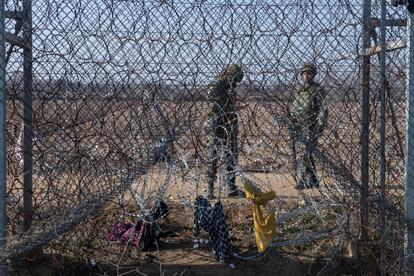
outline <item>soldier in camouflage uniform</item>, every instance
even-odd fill
[[[236,164],[238,157],[238,147],[237,143],[238,125],[236,102],[236,97],[235,88],[239,82],[243,79],[244,75],[243,71],[241,67],[233,64],[227,67],[221,75],[209,86],[208,91],[207,98],[209,102],[209,110],[208,119],[206,125],[206,130],[208,139],[209,157],[208,161],[207,178],[208,185],[207,192],[207,198],[214,198],[214,185],[218,168],[218,161],[220,149],[224,150],[224,157],[227,168],[226,181],[228,188],[228,196],[244,196],[243,192],[237,188],[235,184],[236,176]]]
[[[300,73],[304,83],[296,92],[294,99],[290,107],[290,117],[296,134],[295,141],[298,147],[298,157],[300,164],[300,177],[296,184],[296,189],[303,189],[315,187],[319,187],[319,182],[315,170],[315,163],[313,153],[318,138],[326,126],[328,113],[325,103],[326,95],[325,91],[320,84],[313,80],[317,74],[317,69],[315,65],[311,63],[306,63],[301,68]]]

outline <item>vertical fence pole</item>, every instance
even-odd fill
[[[380,29],[381,37],[380,44],[381,48],[380,55],[380,191],[380,201],[379,205],[380,209],[380,271],[381,275],[386,275],[386,258],[385,243],[385,197],[385,173],[386,167],[385,160],[386,156],[385,149],[386,143],[385,139],[386,107],[386,97],[385,92],[386,70],[385,66],[386,62],[385,60],[386,56],[386,0],[381,0],[381,10]]]
[[[24,110],[23,114],[24,118],[24,135],[23,144],[24,154],[23,161],[24,159],[23,170],[24,194],[23,198],[24,204],[24,230],[28,230],[32,224],[32,196],[33,192],[32,171],[32,146],[33,124],[32,126],[33,116],[32,89],[32,5],[31,0],[23,0],[23,12],[24,16],[23,21],[23,37],[26,43],[23,53],[23,64],[24,86]]]
[[[406,118],[406,147],[405,182],[405,211],[406,223],[404,253],[405,269],[406,275],[414,275],[414,15],[409,13],[408,14],[408,52],[408,59],[407,64],[408,66],[407,77]]]
[[[360,179],[361,183],[360,194],[361,194],[360,201],[360,219],[361,227],[360,238],[363,242],[368,240],[368,193],[369,171],[369,105],[370,83],[370,56],[365,54],[363,55],[362,70],[362,83],[361,106],[361,161],[360,159],[361,167],[361,172]],[[371,0],[363,0],[363,52],[370,48],[371,13]]]
[[[6,197],[6,82],[5,80],[6,76],[5,72],[6,68],[5,53],[5,1],[1,0],[0,3],[0,249],[5,245],[5,229],[7,224],[6,207],[5,203]],[[0,275],[6,275],[7,271],[6,265],[2,262],[0,265]]]

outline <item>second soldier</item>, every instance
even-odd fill
[[[298,147],[298,157],[300,165],[300,176],[296,184],[296,189],[305,189],[319,186],[319,181],[316,174],[315,162],[313,154],[317,141],[327,124],[328,112],[326,108],[326,93],[320,84],[315,81],[317,73],[317,67],[311,63],[305,63],[301,68],[300,73],[303,83],[296,92],[292,103],[290,107],[290,116],[292,125],[295,132],[295,143]]]
[[[218,164],[220,153],[224,156],[227,172],[225,178],[228,190],[227,196],[244,196],[244,193],[238,189],[235,183],[236,179],[236,165],[238,157],[238,146],[237,142],[238,128],[238,123],[236,101],[236,94],[235,89],[238,83],[240,83],[244,76],[244,72],[240,66],[233,64],[227,67],[219,76],[215,81],[211,83],[208,89],[207,97],[209,104],[209,112],[206,127],[209,154],[207,164],[207,198],[214,198],[214,183],[217,177]]]

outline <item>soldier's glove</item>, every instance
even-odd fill
[[[317,133],[318,137],[322,135],[322,133],[325,129],[327,127],[328,115],[328,111],[325,109],[319,117],[318,120]]]
[[[219,125],[217,121],[217,117],[212,117],[205,121],[203,128],[204,128],[204,134],[207,135],[215,135],[215,136],[219,135],[224,131],[223,126]]]
[[[290,137],[291,140],[292,138],[292,142],[296,142],[296,141],[298,137],[298,130],[293,124],[289,124],[288,126],[288,130]]]
[[[204,122],[203,127],[204,134],[209,134],[212,130],[211,131],[212,120],[214,119],[210,118]]]
[[[326,124],[322,122],[320,123],[318,123],[316,129],[316,137],[318,137],[322,136],[322,134],[325,128],[326,128]]]

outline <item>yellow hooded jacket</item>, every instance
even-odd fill
[[[275,229],[276,223],[275,214],[271,212],[264,216],[261,209],[260,205],[265,205],[268,201],[273,200],[276,196],[275,192],[272,190],[264,193],[251,181],[246,178],[243,179],[244,184],[244,188],[246,192],[246,198],[252,200],[253,204],[253,215],[255,234],[256,242],[258,247],[258,251],[261,252],[265,251],[270,245],[272,241],[275,234]]]

